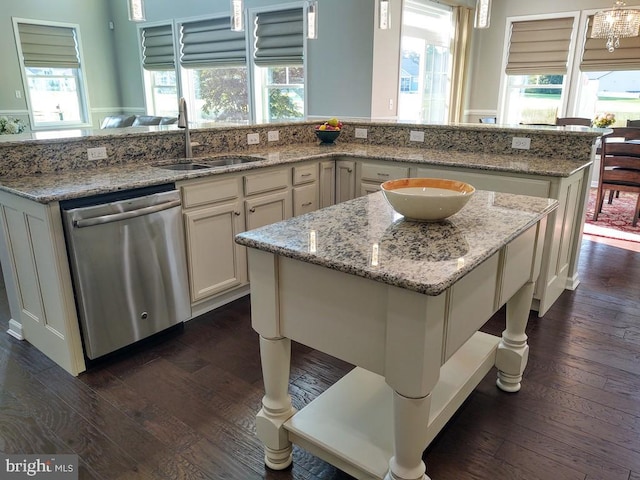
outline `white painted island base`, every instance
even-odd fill
[[[422,456],[424,450],[471,392],[494,365],[498,368],[498,386],[505,391],[518,392],[528,355],[525,331],[535,282],[539,272],[545,218],[508,243],[438,295],[428,295],[389,284],[249,247],[252,319],[253,328],[259,333],[265,392],[262,408],[257,416],[257,434],[265,446],[265,464],[272,469],[284,469],[292,463],[292,441],[354,477],[362,479],[409,480],[428,479]],[[358,366],[298,413],[293,407],[288,392],[291,339]],[[507,306],[506,328],[501,338],[477,331],[505,302]]]

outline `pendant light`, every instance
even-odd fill
[[[231,25],[231,30],[239,32],[244,31],[244,9],[243,0],[231,0],[230,4],[231,8],[231,13],[230,17]]]
[[[128,10],[129,20],[135,22],[141,22],[146,20],[144,4],[144,0],[128,0]]]
[[[479,29],[486,29],[490,27],[491,0],[477,0],[475,12],[474,24],[474,28]]]
[[[591,38],[601,38],[606,39],[606,47],[611,54],[620,45],[619,38],[635,37],[639,35],[640,27],[640,11],[632,9],[624,9],[625,3],[622,1],[616,1],[613,8],[601,11],[595,14],[591,34]]]
[[[307,28],[307,39],[317,39],[318,35],[317,29],[318,27],[318,0],[311,0],[307,2],[306,18]]]
[[[390,8],[390,0],[379,0],[379,6],[378,13],[379,17],[378,20],[378,28],[385,30],[391,28]]]

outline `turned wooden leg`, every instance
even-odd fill
[[[495,365],[498,369],[497,387],[508,392],[515,392],[520,391],[522,376],[527,363],[529,349],[525,332],[530,311],[534,288],[534,282],[528,282],[507,302],[506,317],[506,328],[502,334],[502,338],[498,346]]]
[[[292,445],[289,440],[287,431],[283,428],[283,424],[296,412],[292,405],[288,390],[290,367],[291,341],[287,338],[268,339],[260,336],[260,348],[265,394],[262,400],[262,407],[256,417],[256,434],[265,445],[265,463],[270,469],[281,470],[287,468],[292,462]]]
[[[427,430],[431,400],[431,394],[425,397],[415,399],[405,397],[394,391],[393,403],[394,417],[394,455],[389,462],[389,470],[384,480],[429,480],[422,457],[423,451],[427,443]]]

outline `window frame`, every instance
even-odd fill
[[[306,18],[307,7],[306,2],[293,2],[280,4],[273,6],[248,9],[245,23],[245,27],[248,31],[248,53],[247,57],[248,67],[247,77],[249,82],[249,90],[250,94],[249,103],[250,120],[251,124],[268,124],[268,121],[262,121],[257,118],[263,109],[258,103],[263,101],[264,93],[269,86],[262,80],[262,76],[266,77],[266,72],[260,71],[266,67],[258,67],[253,61],[255,50],[255,33],[253,27],[255,24],[256,16],[261,13],[274,12],[291,9],[302,8],[303,12],[303,19]],[[303,92],[304,98],[303,105],[304,111],[301,119],[306,120],[308,117],[308,56],[307,22],[303,20],[303,61],[302,65],[304,73]],[[298,65],[280,65],[283,66],[300,66]]]
[[[85,64],[84,60],[80,28],[80,24],[12,17],[13,29],[23,87],[28,113],[30,130],[35,131],[43,131],[60,129],[79,128],[86,128],[92,126],[90,115],[91,110],[90,106],[88,85],[86,79],[86,75],[83,69]],[[29,76],[25,67],[24,60],[18,27],[18,23],[27,24],[60,27],[73,29],[76,37],[78,52],[78,57],[80,66],[76,69],[75,78],[77,83],[79,107],[81,118],[80,122],[72,121],[67,121],[51,123],[46,123],[40,122],[37,126],[36,124],[29,85]]]
[[[514,22],[528,21],[572,17],[574,18],[574,27],[571,34],[567,63],[567,71],[565,75],[560,102],[560,106],[557,112],[557,117],[563,117],[572,116],[569,112],[573,111],[573,107],[575,84],[574,72],[577,54],[579,50],[577,43],[580,38],[579,34],[582,24],[582,16],[580,11],[568,11],[563,12],[507,17],[505,22],[505,31],[503,43],[498,105],[498,119],[503,119],[507,117],[509,80],[509,75],[505,72],[507,64],[509,50],[511,26]],[[580,44],[580,51],[584,46]]]

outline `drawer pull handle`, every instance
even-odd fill
[[[380,176],[387,177],[390,175],[387,173],[382,173],[378,172],[377,175]]]
[[[255,207],[253,207],[249,209],[250,214],[251,213],[255,213]]]
[[[310,173],[304,173],[300,175],[302,176],[300,177],[307,177],[313,175]]]
[[[352,168],[348,168],[347,171],[349,173],[351,173],[353,171]]]
[[[303,203],[302,206],[304,207],[312,205],[312,203],[310,200],[309,202]]]

